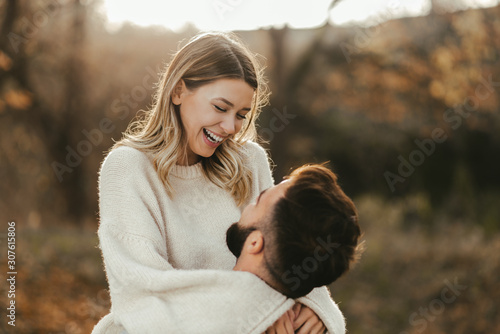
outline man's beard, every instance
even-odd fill
[[[237,258],[239,258],[245,242],[250,233],[257,229],[253,227],[242,227],[237,223],[233,223],[229,228],[226,233],[226,243],[229,249],[233,255]]]

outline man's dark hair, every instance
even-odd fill
[[[359,255],[358,241],[361,233],[358,223],[357,211],[351,199],[345,194],[337,183],[337,178],[335,174],[323,165],[306,165],[293,171],[289,177],[291,183],[285,192],[283,197],[278,200],[263,231],[265,247],[265,261],[267,269],[274,282],[284,294],[291,298],[298,298],[309,293],[313,288],[330,284],[346,272]]]

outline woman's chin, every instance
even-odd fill
[[[198,156],[204,158],[209,158],[214,155],[216,149],[214,148],[212,149],[206,149],[201,152],[197,153]]]

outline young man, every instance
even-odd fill
[[[356,208],[350,198],[346,196],[338,184],[336,175],[324,166],[318,165],[308,165],[295,170],[287,180],[261,193],[256,202],[246,207],[239,222],[234,224],[228,229],[226,239],[229,249],[238,258],[234,270],[251,272],[260,278],[273,288],[290,298],[296,299],[306,295],[314,288],[330,284],[343,274],[348,271],[350,266],[360,255],[360,248],[357,243],[361,235]]]

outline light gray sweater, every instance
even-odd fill
[[[231,271],[236,260],[225,244],[225,232],[232,223],[239,220],[243,206],[238,208],[230,194],[214,185],[203,176],[201,163],[191,166],[175,166],[170,178],[175,192],[173,198],[169,197],[150,160],[146,154],[130,147],[121,147],[112,151],[106,158],[101,168],[99,182],[100,223],[98,233],[111,296],[111,312],[96,325],[92,333],[229,333],[261,334],[295,303],[273,289],[252,273]],[[328,328],[329,333],[345,334],[345,321],[338,307],[331,299],[327,287],[314,289],[308,296],[298,300],[315,311]],[[253,184],[250,198],[254,199],[263,190],[272,186],[273,182],[266,153],[260,146],[249,141],[244,147],[247,163],[253,174]]]

